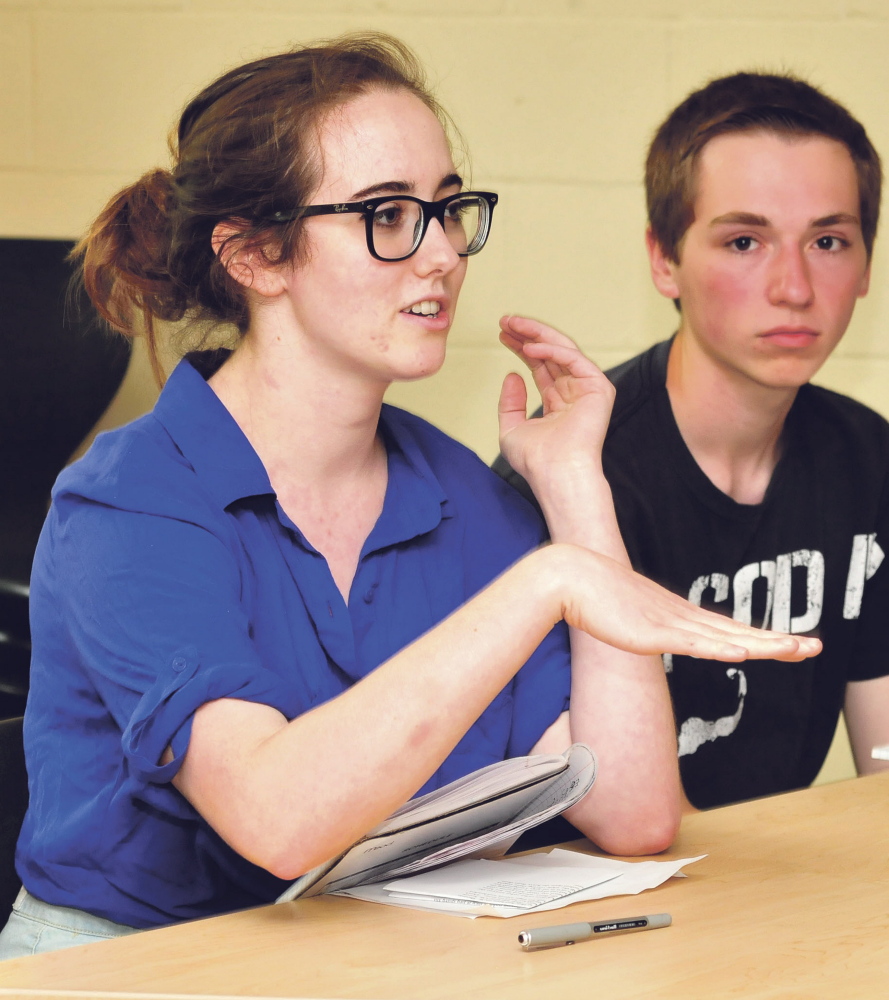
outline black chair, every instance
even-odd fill
[[[14,864],[15,848],[28,802],[28,791],[22,734],[22,718],[0,719],[0,930],[5,924],[21,884],[15,871]]]
[[[0,239],[0,532],[0,718],[23,713],[31,642],[28,627],[28,584],[35,545],[48,507],[50,491],[56,476],[111,402],[126,372],[130,355],[129,342],[99,327],[81,293],[67,302],[71,268],[67,257],[73,245],[70,241],[52,240]]]

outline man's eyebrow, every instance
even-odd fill
[[[369,186],[353,194],[349,200],[358,201],[378,195],[387,194],[413,194],[415,187],[413,182],[402,180],[390,180]],[[462,187],[463,182],[461,177],[456,173],[452,173],[445,176],[438,185],[438,190],[452,186]]]
[[[746,212],[739,211],[737,212],[730,212],[715,218],[710,222],[710,226],[730,224],[736,224],[761,227],[765,227],[770,225],[769,220],[764,216]]]
[[[765,216],[740,211],[727,213],[713,219],[710,224],[712,226],[737,224],[761,227],[767,227],[771,224]],[[857,216],[847,213],[835,213],[811,221],[808,226],[815,229],[844,224],[851,224],[860,225],[860,221]]]
[[[857,216],[847,213],[836,213],[811,221],[810,228],[823,228],[837,225],[846,224],[860,225],[860,220]]]

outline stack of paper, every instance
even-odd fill
[[[534,755],[497,762],[405,804],[351,848],[298,879],[277,900],[282,903],[301,896],[348,889],[363,883],[386,881],[466,856],[501,857],[522,832],[556,816],[581,799],[591,787],[596,777],[596,758],[588,746],[576,743],[563,754]]]
[[[461,860],[435,870],[383,883],[361,885],[340,891],[336,894],[393,905],[473,917],[484,915],[506,917],[558,908],[574,902],[604,898],[612,895],[635,894],[658,885],[680,872],[681,868],[706,856],[663,862],[625,862],[556,849],[547,854],[538,853],[506,860]]]

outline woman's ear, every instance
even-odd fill
[[[280,268],[269,263],[259,245],[245,246],[240,239],[247,224],[239,224],[237,220],[230,220],[216,224],[211,239],[212,249],[228,273],[238,283],[264,297],[275,297],[285,290],[285,282]]]
[[[650,227],[646,231],[645,238],[650,264],[651,274],[654,285],[662,295],[675,301],[680,298],[676,275],[677,263],[667,258],[661,246]]]

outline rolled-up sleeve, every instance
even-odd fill
[[[202,704],[224,697],[269,704],[291,719],[305,709],[294,687],[263,665],[256,649],[244,600],[245,581],[230,541],[195,523],[164,516],[110,508],[75,497],[59,502],[48,528],[55,573],[47,585],[55,591],[52,601],[37,600],[38,610],[61,615],[76,656],[67,658],[68,668],[80,676],[68,681],[92,687],[122,733],[122,748],[131,781],[144,785],[168,783],[177,771],[187,748],[193,715]],[[159,762],[168,746],[175,758],[165,766]],[[51,662],[37,667],[51,671]]]

